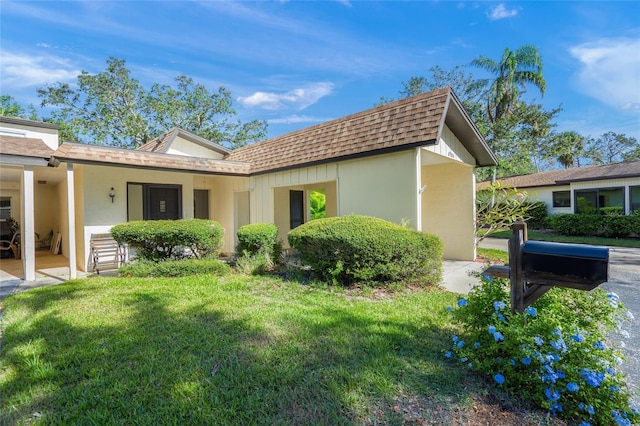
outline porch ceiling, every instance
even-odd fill
[[[448,163],[464,164],[461,162],[456,160],[422,148],[420,151],[421,152],[420,157],[422,167],[423,166],[439,164]]]
[[[43,181],[47,183],[59,183],[65,179],[65,169],[61,168],[37,167],[34,170],[34,179],[36,182]],[[4,183],[20,183],[23,171],[23,167],[17,166],[13,167],[11,166],[3,165],[0,169],[0,181]]]

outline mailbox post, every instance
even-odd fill
[[[485,271],[484,275],[510,279],[511,301],[512,312],[521,312],[554,286],[564,287],[587,291],[591,290],[608,280],[608,268],[609,252],[608,248],[583,245],[528,241],[526,222],[517,222],[512,225],[513,234],[508,243],[509,255],[509,266],[492,266]]]

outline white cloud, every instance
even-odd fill
[[[3,92],[11,93],[17,89],[50,84],[57,82],[67,82],[73,80],[79,75],[81,71],[77,69],[67,60],[59,57],[48,55],[36,55],[32,56],[25,54],[15,54],[3,49],[0,53],[0,63],[2,63],[1,84],[3,88]]]
[[[294,108],[301,110],[315,103],[320,99],[328,95],[332,92],[334,87],[333,83],[327,82],[320,82],[308,86],[305,88],[298,88],[285,93],[280,94],[271,92],[258,92],[246,97],[237,97],[239,103],[248,108],[256,107],[268,110],[277,110],[287,108]]]
[[[516,9],[510,9],[512,10],[507,9],[503,3],[501,3],[495,7],[491,10],[487,12],[487,15],[490,20],[497,20],[514,17],[519,13]]]
[[[577,73],[578,90],[605,103],[622,110],[633,110],[640,111],[640,54],[640,40],[631,38],[619,38],[615,39],[603,39],[578,45],[569,49],[571,55],[580,61],[581,68]]]
[[[311,123],[317,123],[329,121],[332,119],[330,118],[323,118],[306,116],[304,115],[300,116],[295,114],[290,116],[275,119],[271,119],[267,120],[269,124],[288,124]]]

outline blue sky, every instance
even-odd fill
[[[370,108],[382,97],[397,97],[403,82],[414,76],[427,76],[430,68],[437,65],[445,69],[467,64],[481,54],[498,60],[504,50],[532,44],[538,47],[543,57],[547,91],[542,99],[533,88],[525,95],[551,108],[563,105],[557,121],[559,130],[574,130],[588,137],[612,131],[640,138],[640,2],[588,1],[470,2],[279,1],[275,2],[147,1],[33,2],[0,0],[0,93],[12,95],[23,106],[40,103],[35,89],[59,81],[74,83],[80,71],[99,72],[105,69],[108,56],[126,59],[128,68],[146,87],[155,82],[171,84],[176,76],[184,73],[214,91],[221,85],[230,88],[240,120],[268,120],[270,137]],[[487,77],[481,70],[470,68],[476,77]]]

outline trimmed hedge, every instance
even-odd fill
[[[184,259],[180,260],[169,260],[164,262],[142,261],[122,266],[118,272],[120,276],[127,277],[180,277],[198,275],[211,275],[222,276],[230,273],[230,268],[226,263],[213,259]]]
[[[614,214],[559,214],[550,216],[549,221],[554,231],[562,235],[579,236],[623,237],[634,234],[640,237],[640,215],[634,214],[629,216]]]
[[[547,225],[547,219],[548,215],[546,203],[542,201],[537,201],[535,202],[525,203],[531,207],[529,209],[526,214],[530,217],[526,221],[529,228],[534,229],[544,229]]]
[[[192,257],[200,258],[209,257],[217,257],[220,253],[223,242],[224,230],[220,224],[214,221],[201,219],[134,221],[115,225],[111,230],[111,234],[118,243],[127,244],[137,252],[138,257],[148,260],[159,261]]]
[[[281,244],[277,241],[278,233],[278,228],[275,224],[259,223],[241,226],[237,231],[238,243],[236,247],[236,254],[238,257],[247,255],[252,256],[260,254],[268,254],[270,258],[274,262],[278,260],[281,254],[282,250]]]
[[[349,285],[355,282],[404,282],[425,285],[438,285],[441,280],[442,270],[443,244],[437,236],[416,231],[373,217],[350,215],[350,216],[325,218],[312,221],[300,226],[289,232],[288,239],[291,246],[300,252],[302,263],[310,266],[320,279],[336,284]]]

